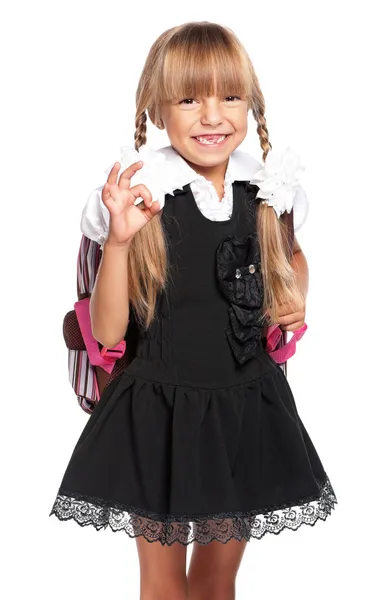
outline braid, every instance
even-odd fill
[[[264,299],[262,317],[268,316],[265,327],[277,321],[278,307],[283,304],[292,300],[296,301],[301,294],[298,288],[294,271],[290,263],[291,259],[291,244],[293,239],[291,235],[293,228],[289,223],[289,219],[293,220],[293,209],[290,216],[285,212],[279,219],[273,209],[268,204],[266,200],[258,203],[257,214],[257,228],[261,253],[261,273],[264,285]],[[252,112],[257,124],[257,131],[263,152],[263,160],[265,161],[268,153],[272,148],[264,115],[264,107],[263,96],[259,93],[259,101],[255,101]],[[266,328],[262,333],[266,335]]]
[[[260,140],[260,144],[263,150],[263,159],[265,162],[268,152],[273,148],[268,137],[268,131],[264,115],[263,104],[259,103],[253,110],[253,114],[257,124],[257,130]],[[289,214],[285,211],[281,216],[278,222],[279,222],[283,243],[289,256],[291,257],[294,232],[293,217],[293,209]],[[260,207],[259,214],[260,218],[264,213],[260,212],[263,210],[267,210],[268,206],[260,202]]]
[[[146,110],[144,110],[136,116],[135,123],[136,130],[135,131],[134,138],[135,142],[134,147],[138,151],[140,147],[146,144],[147,138],[146,132],[147,128],[146,124],[147,122],[147,115]]]
[[[257,124],[257,133],[260,139],[260,144],[262,148],[263,152],[263,159],[265,162],[268,151],[272,149],[272,145],[269,141],[269,135],[264,115],[261,104],[254,107],[252,112]]]

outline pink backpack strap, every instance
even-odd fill
[[[76,302],[74,306],[81,333],[83,338],[90,363],[94,366],[98,366],[104,369],[107,373],[111,373],[114,367],[115,362],[124,355],[126,347],[126,341],[122,340],[119,344],[112,348],[103,347],[100,351],[97,340],[93,336],[91,326],[89,304],[90,306],[90,298],[87,297],[82,300]]]
[[[285,363],[291,356],[293,356],[296,350],[296,342],[301,339],[308,327],[305,322],[302,327],[294,331],[291,339],[286,344],[275,350],[283,333],[279,325],[276,324],[268,328],[266,336],[266,350],[277,364]]]

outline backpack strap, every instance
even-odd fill
[[[68,377],[77,398],[78,403],[83,410],[90,414],[99,400],[100,396],[97,374],[97,368],[91,364],[75,309],[65,315],[63,322],[63,335],[68,351]],[[89,298],[94,285],[101,257],[99,244],[82,235],[77,258],[77,297],[79,302]]]
[[[91,295],[95,282],[102,255],[102,251],[98,243],[88,238],[83,233],[81,240],[77,260],[77,296],[79,301]]]
[[[89,300],[94,286],[102,255],[99,243],[88,238],[83,234],[81,240],[77,260],[77,294],[78,300],[74,306],[74,310],[68,312],[63,321],[63,335],[68,351],[68,377],[77,398],[79,404],[84,411],[91,414],[100,398],[103,391],[113,379],[122,373],[135,356],[138,339],[138,330],[135,320],[131,317],[125,339],[113,349],[104,348],[92,335],[89,311]]]

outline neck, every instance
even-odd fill
[[[189,161],[187,161],[189,165],[194,171],[203,176],[212,183],[215,189],[220,200],[221,201],[224,195],[224,189],[225,177],[228,164],[228,160],[221,164],[211,167],[206,167],[194,164]]]

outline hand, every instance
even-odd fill
[[[305,310],[306,306],[305,300],[299,304],[289,303],[279,306],[277,318],[275,322],[279,324],[282,330],[287,331],[294,331],[298,329],[304,325],[305,321]]]
[[[113,245],[126,247],[137,232],[153,218],[160,211],[160,206],[158,201],[152,202],[152,196],[150,191],[145,185],[141,184],[130,187],[131,178],[143,165],[142,160],[129,166],[121,175],[117,185],[117,176],[121,166],[119,162],[115,163],[110,172],[102,190],[102,200],[110,213],[109,231],[107,239],[108,243]],[[134,204],[135,200],[140,196],[144,201],[144,209],[140,208]]]

